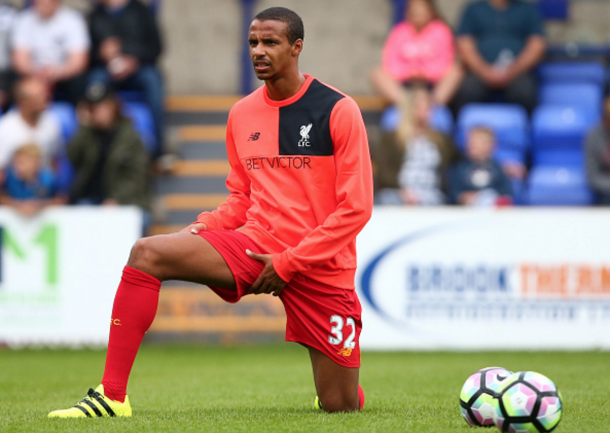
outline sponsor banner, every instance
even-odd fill
[[[107,343],[113,298],[132,245],[140,237],[142,220],[141,210],[130,207],[57,207],[45,210],[35,217],[26,218],[7,208],[0,208],[0,343],[13,346],[39,344],[44,345],[102,345]]]
[[[356,282],[363,308],[364,327],[361,336],[361,346],[365,349],[456,349],[471,350],[524,349],[610,349],[610,212],[597,209],[512,209],[487,210],[450,208],[429,209],[376,208],[372,220],[358,237],[359,265]]]
[[[212,340],[229,343],[244,340],[250,341],[275,339],[281,341],[284,336],[286,325],[286,316],[282,303],[278,298],[270,296],[246,296],[236,304],[227,303],[205,286],[183,283],[178,286],[166,284],[160,294],[159,304],[156,317],[148,333],[149,337],[159,336],[163,334],[171,334],[196,335],[200,339],[207,340],[206,336],[213,336]]]

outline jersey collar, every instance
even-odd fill
[[[291,104],[295,102],[301,98],[305,93],[308,89],[310,85],[313,80],[313,77],[307,74],[303,74],[306,78],[304,82],[298,92],[289,98],[284,100],[276,101],[269,98],[267,89],[265,85],[263,85],[263,94],[265,102],[269,105],[273,107],[283,107]]]

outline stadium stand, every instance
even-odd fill
[[[587,83],[548,83],[540,85],[539,92],[539,105],[567,105],[580,106],[598,112],[601,108],[603,96],[603,91],[598,85]]]
[[[564,21],[569,18],[569,0],[538,0],[537,3],[538,9],[542,17],[546,20],[559,20]]]
[[[602,93],[606,82],[606,74],[604,68],[600,63],[594,62],[558,62],[556,63],[545,63],[538,68],[538,76],[541,84],[560,83],[576,84],[577,83],[585,83],[594,84],[598,86]]]
[[[533,150],[533,161],[535,165],[548,165],[582,168],[584,163],[583,154],[583,142],[587,133],[599,120],[599,112],[578,106],[544,105],[538,107],[533,114],[532,126]]]
[[[550,166],[539,166],[532,169],[529,180],[529,196],[528,204],[535,206],[583,206],[592,204],[593,198],[592,194],[587,184],[586,177],[582,169]]]

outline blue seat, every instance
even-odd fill
[[[454,122],[452,114],[448,107],[444,106],[435,106],[431,114],[431,120],[430,120],[432,128],[450,137],[453,133],[454,127]]]
[[[435,106],[432,110],[430,122],[432,128],[446,135],[452,136],[454,125],[452,114],[448,108],[444,106]],[[391,106],[383,112],[380,123],[382,130],[386,132],[391,132],[396,130],[400,122],[400,112],[396,106]]]
[[[593,196],[587,182],[586,176],[583,170],[569,167],[553,166],[537,166],[532,169],[529,179],[529,205],[552,206],[584,206],[592,204],[593,200]]]
[[[455,140],[459,148],[463,150],[465,148],[468,131],[475,127],[486,127],[494,131],[497,143],[495,157],[498,161],[503,162],[507,161],[524,162],[526,153],[529,146],[528,124],[527,113],[523,107],[513,104],[478,104],[467,104],[459,113]]]
[[[511,179],[511,185],[513,193],[513,204],[517,206],[522,206],[527,204],[527,195],[526,184],[524,180],[520,179]]]
[[[154,122],[150,109],[146,104],[137,102],[123,102],[123,112],[126,117],[130,118],[137,133],[139,134],[144,146],[149,153],[153,154],[156,150],[157,144],[156,138],[154,132]]]
[[[560,20],[564,21],[568,19],[569,15],[569,0],[538,0],[537,5],[540,13],[543,19],[550,20]]]
[[[71,104],[67,102],[54,102],[49,105],[49,110],[59,121],[61,128],[62,138],[64,143],[68,143],[74,136],[79,127],[75,107]]]
[[[599,62],[558,62],[556,63],[548,63],[541,65],[538,69],[538,75],[541,83],[545,84],[552,83],[586,83],[598,85],[602,92],[606,80],[604,67]]]
[[[393,105],[387,108],[382,114],[380,121],[380,125],[381,129],[385,132],[392,132],[397,129],[400,122],[400,112],[397,107]]]
[[[548,105],[552,104],[561,105],[578,105],[596,111],[601,109],[603,97],[603,90],[597,85],[589,83],[564,83],[552,82],[554,83],[542,84],[539,89],[539,98],[538,103],[542,105]]]
[[[554,165],[569,166],[579,168],[583,167],[584,159],[583,142],[587,133],[599,120],[600,113],[577,106],[555,105],[541,105],[534,111],[532,119],[532,136],[533,142],[532,149],[533,163],[537,165]]]
[[[123,90],[118,92],[119,99],[123,102],[145,102],[145,99],[144,92],[135,90]]]
[[[74,169],[72,164],[68,158],[65,152],[61,152],[55,159],[55,172],[57,179],[58,191],[62,194],[69,194],[70,190],[75,174]]]

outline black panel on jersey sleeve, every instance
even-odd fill
[[[300,155],[331,156],[334,152],[330,129],[330,117],[335,104],[345,96],[314,79],[305,93],[299,100],[294,103],[279,109],[279,155]]]

